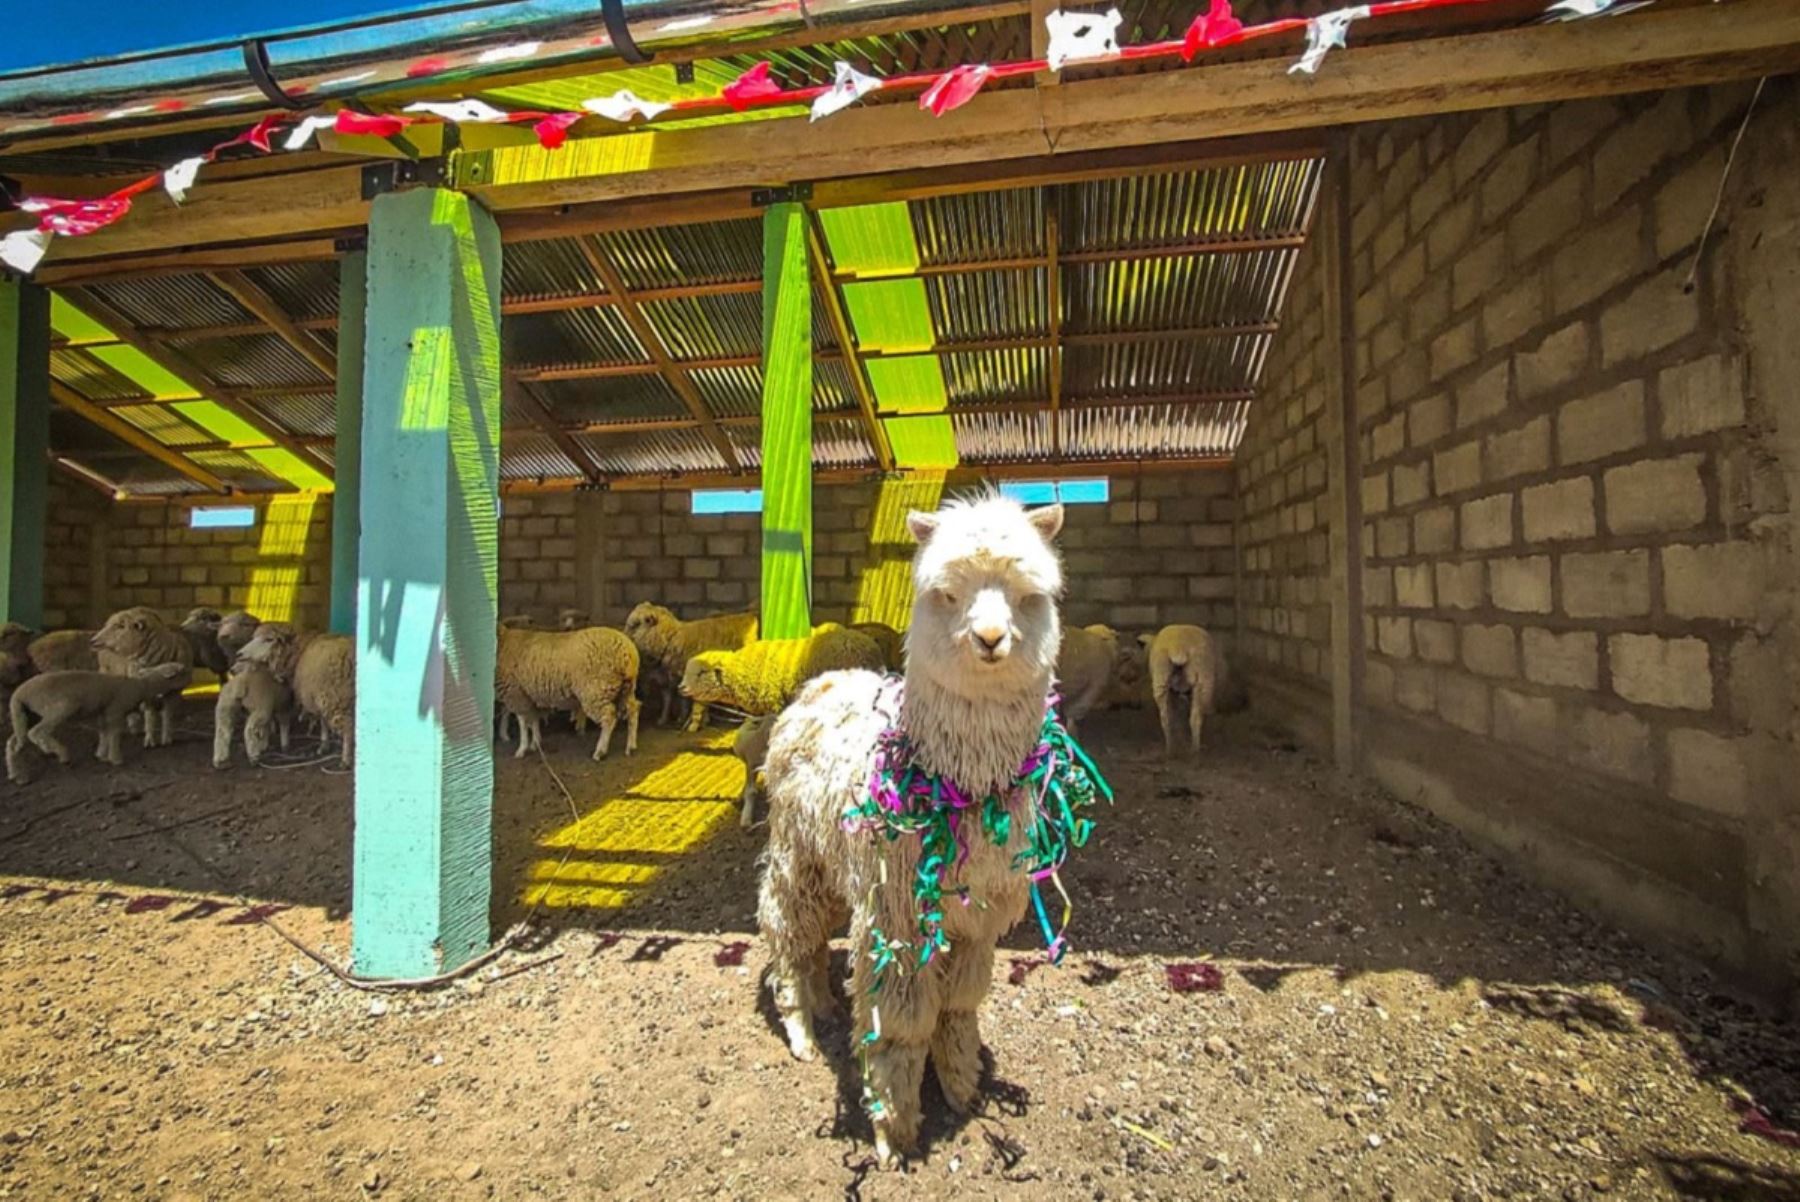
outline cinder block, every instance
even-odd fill
[[[1490,734],[1492,721],[1491,689],[1485,682],[1451,669],[1443,669],[1438,672],[1437,689],[1437,709],[1439,716],[1452,725],[1475,734],[1484,736]]]
[[[1407,413],[1409,443],[1416,448],[1431,446],[1440,440],[1451,429],[1451,410],[1448,395],[1438,394],[1418,401],[1409,406]]]
[[[1402,708],[1418,713],[1426,714],[1435,712],[1437,705],[1437,671],[1428,667],[1413,665],[1400,665],[1395,668],[1395,700]]]
[[[1658,377],[1658,396],[1662,433],[1665,438],[1675,439],[1742,425],[1746,417],[1742,362],[1729,356],[1713,355],[1663,370]]]
[[[1590,353],[1590,342],[1587,324],[1576,321],[1546,336],[1536,348],[1516,353],[1512,358],[1516,370],[1518,393],[1522,399],[1531,399],[1576,381],[1587,369]]]
[[[1603,365],[1609,367],[1644,357],[1671,345],[1697,331],[1699,324],[1699,292],[1687,293],[1675,284],[1666,273],[1656,273],[1603,311],[1600,324]]]
[[[1459,430],[1503,413],[1509,404],[1511,373],[1510,365],[1503,360],[1456,390],[1456,422]]]
[[[1472,317],[1442,333],[1431,342],[1429,351],[1431,379],[1441,380],[1475,361],[1479,351],[1479,321]]]
[[[1705,521],[1707,505],[1706,490],[1699,471],[1704,457],[1695,454],[1671,459],[1644,461],[1609,469],[1604,477],[1608,529],[1623,534],[1686,529]]]
[[[1395,617],[1380,617],[1375,620],[1377,635],[1377,646],[1381,654],[1398,659],[1410,658],[1412,651],[1412,619],[1403,616]]]
[[[1513,541],[1513,493],[1503,493],[1463,503],[1460,510],[1461,541],[1464,549],[1479,550],[1509,546]]]
[[[1429,460],[1421,460],[1411,465],[1397,465],[1392,469],[1391,480],[1392,503],[1398,507],[1405,507],[1426,499],[1431,495],[1431,465]]]
[[[1549,613],[1553,607],[1551,560],[1547,555],[1516,558],[1500,558],[1489,561],[1489,581],[1494,603],[1498,608],[1514,612],[1531,613]]]
[[[1597,524],[1593,483],[1585,476],[1525,488],[1521,494],[1524,535],[1526,542],[1534,544],[1557,540],[1589,538],[1596,534]]]
[[[1455,511],[1447,505],[1421,511],[1413,516],[1413,543],[1420,553],[1437,553],[1453,550],[1455,545]]]
[[[1503,625],[1469,624],[1461,627],[1461,652],[1463,665],[1470,671],[1483,676],[1502,678],[1510,678],[1518,675],[1516,637],[1513,627]]]
[[[1713,692],[1709,647],[1704,640],[1691,637],[1668,638],[1656,635],[1616,634],[1608,638],[1608,656],[1611,668],[1613,691],[1630,702],[1667,708],[1706,710],[1712,708]]]
[[[1457,627],[1452,623],[1442,620],[1419,618],[1413,622],[1413,635],[1418,654],[1423,659],[1434,664],[1449,664],[1455,662],[1458,652],[1458,642]]]
[[[1534,191],[1514,215],[1508,226],[1514,264],[1523,263],[1546,248],[1559,242],[1579,226],[1584,215],[1582,193],[1585,165],[1575,165]]]
[[[1395,568],[1395,588],[1397,604],[1404,608],[1431,608],[1434,604],[1434,574],[1432,564],[1417,564]]]
[[[1568,727],[1571,738],[1571,757],[1576,762],[1601,773],[1649,785],[1653,777],[1652,744],[1648,725],[1635,715],[1582,706]]]
[[[1642,446],[1646,438],[1646,427],[1643,384],[1635,380],[1622,383],[1602,393],[1568,402],[1558,413],[1558,449],[1561,464],[1571,465],[1590,461]]]
[[[1437,495],[1444,496],[1479,486],[1482,481],[1482,463],[1481,444],[1478,439],[1469,441],[1436,453],[1432,459],[1434,484]]]
[[[1550,261],[1551,307],[1556,314],[1567,314],[1590,303],[1644,270],[1640,213],[1628,209],[1597,224],[1558,245]]]
[[[1364,603],[1370,608],[1384,608],[1394,604],[1394,570],[1389,567],[1372,567],[1364,567],[1363,576]]]
[[[1394,415],[1374,427],[1371,433],[1371,461],[1378,462],[1391,458],[1404,448],[1406,440],[1406,415],[1402,413]]]
[[[1495,737],[1503,741],[1530,748],[1546,755],[1555,756],[1559,754],[1560,730],[1556,703],[1551,699],[1518,692],[1508,688],[1495,688],[1493,694],[1493,720]]]
[[[1671,617],[1754,621],[1777,599],[1769,586],[1769,547],[1742,540],[1708,545],[1670,545],[1661,549],[1665,606]]]
[[[1646,615],[1650,610],[1649,551],[1635,550],[1567,554],[1561,557],[1560,567],[1563,611],[1570,617],[1629,617]]]
[[[1598,688],[1598,635],[1589,631],[1556,632],[1542,628],[1528,627],[1522,631],[1521,642],[1525,678],[1536,684],[1590,690]]]
[[[1481,320],[1486,344],[1491,350],[1506,347],[1518,342],[1548,318],[1546,278],[1541,271],[1529,271],[1509,287],[1488,299],[1482,311]]]
[[[1747,760],[1751,757],[1751,740],[1725,738],[1706,731],[1686,728],[1668,730],[1665,741],[1669,770],[1669,794],[1677,800],[1732,817],[1745,815],[1747,808],[1748,782]]]
[[[1480,560],[1455,563],[1438,562],[1433,567],[1439,603],[1446,608],[1461,609],[1473,609],[1481,606],[1485,598],[1485,565]]]
[[[1363,477],[1362,485],[1361,508],[1366,516],[1385,512],[1389,507],[1389,477],[1386,471]]]

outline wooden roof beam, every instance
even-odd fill
[[[158,461],[210,492],[223,495],[233,491],[223,480],[195,464],[183,455],[164,445],[137,427],[89,401],[67,385],[53,379],[50,386],[53,399],[97,427],[142,453]]]
[[[881,471],[892,470],[896,464],[885,426],[879,420],[877,402],[858,351],[854,334],[831,270],[826,245],[817,214],[809,210],[805,214],[807,223],[808,257],[816,285],[824,298],[827,319],[840,348],[860,415],[864,431]]]
[[[207,278],[260,320],[268,329],[325,375],[327,381],[335,381],[338,366],[335,353],[326,347],[308,330],[301,329],[268,293],[240,269],[210,272]]]
[[[514,402],[525,411],[537,428],[550,437],[557,447],[582,473],[590,483],[599,483],[604,475],[598,462],[588,449],[575,440],[564,426],[557,420],[529,382],[509,378],[503,381],[503,388],[509,391]]]
[[[615,299],[619,313],[668,385],[684,403],[730,472],[740,471],[740,465],[731,443],[720,428],[687,374],[670,356],[660,337],[633,298],[620,273],[592,238],[583,236],[577,243],[579,250]]]
[[[1045,193],[1045,225],[1046,247],[1045,265],[1046,277],[1049,362],[1048,366],[1049,416],[1053,456],[1060,457],[1063,452],[1062,421],[1061,410],[1063,379],[1062,296],[1058,258],[1060,246],[1059,190],[1052,188]]]

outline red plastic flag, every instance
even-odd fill
[[[534,124],[533,129],[541,146],[546,149],[553,150],[560,148],[567,140],[570,127],[582,119],[586,114],[579,112],[560,112],[546,115]]]
[[[334,128],[337,133],[349,135],[366,135],[385,138],[397,135],[413,123],[410,119],[396,115],[388,114],[371,115],[340,109],[335,118]]]
[[[920,97],[919,107],[939,117],[965,104],[979,92],[991,74],[991,69],[985,64],[972,65],[960,65],[938,77]]]
[[[1234,17],[1229,0],[1211,0],[1211,5],[1208,12],[1196,16],[1186,32],[1181,53],[1184,61],[1191,62],[1200,49],[1214,47],[1240,32],[1244,27],[1242,21]]]
[[[722,90],[722,96],[735,111],[743,111],[759,100],[779,94],[782,90],[779,84],[769,78],[771,67],[769,62],[761,61],[744,73]]]
[[[125,215],[131,207],[131,196],[115,194],[87,200],[65,200],[42,198],[27,198],[18,206],[24,211],[38,216],[37,230],[58,235],[76,237],[90,234],[115,222]]]
[[[265,154],[271,152],[270,137],[276,127],[291,119],[283,114],[271,114],[261,119],[256,125],[233,138],[213,148],[211,153],[215,155],[231,146],[249,144]]]

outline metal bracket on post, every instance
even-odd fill
[[[432,187],[444,185],[447,178],[446,163],[440,158],[419,160],[397,160],[368,165],[361,170],[361,199],[372,200],[378,195],[408,187]]]
[[[340,237],[334,240],[334,252],[340,255],[349,254],[366,250],[368,241],[366,233]]]
[[[811,183],[799,183],[783,187],[752,189],[750,198],[752,207],[765,208],[779,203],[804,202],[810,201],[812,194]]]

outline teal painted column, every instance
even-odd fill
[[[777,203],[764,213],[763,372],[761,473],[763,497],[760,631],[764,639],[803,638],[811,632],[812,528],[812,285],[809,273],[806,210],[799,203]]]
[[[336,425],[334,445],[335,488],[333,506],[330,609],[330,629],[336,633],[355,633],[360,523],[360,484],[362,436],[367,254],[361,250],[345,254],[340,265],[336,390]]]
[[[48,476],[50,305],[47,290],[16,280],[0,280],[0,561],[0,618],[40,630],[43,622],[43,575]]]
[[[372,204],[368,236],[357,646],[353,959],[359,973],[388,978],[436,974],[460,965],[488,947],[493,773],[491,734],[497,613],[498,457],[500,438],[500,240],[493,218],[465,195],[433,188],[379,195]]]

